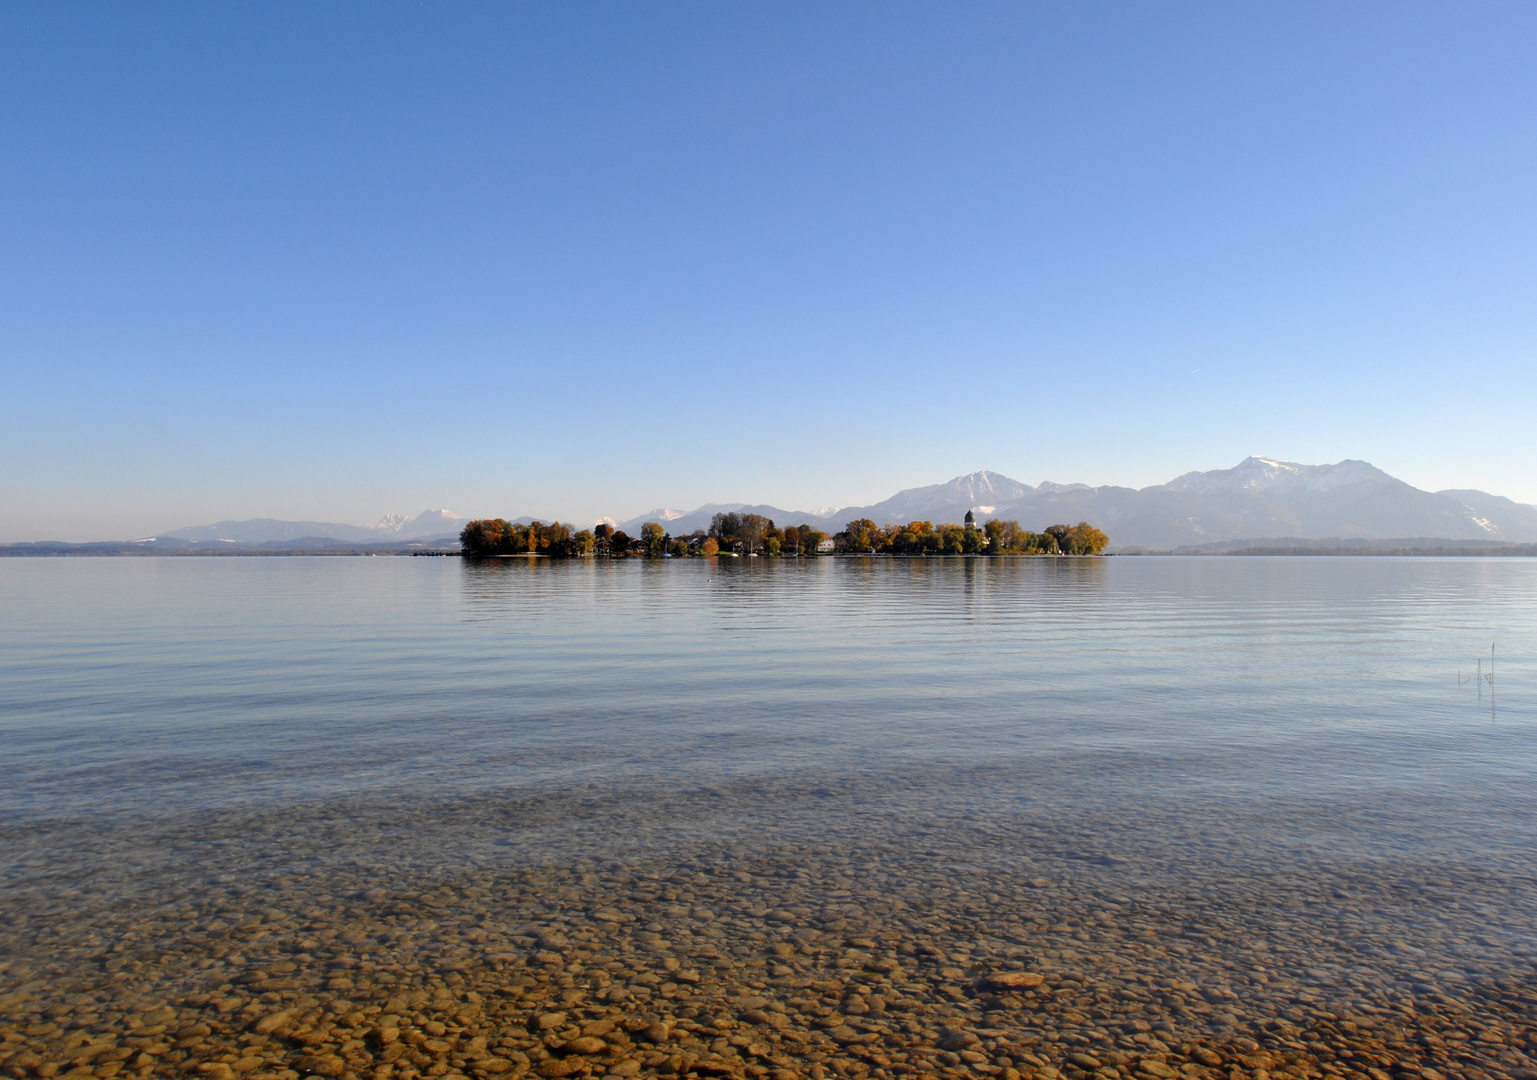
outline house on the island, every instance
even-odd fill
[[[818,554],[830,554],[834,552],[837,547],[833,538],[828,537],[823,539],[819,542],[816,550]]]

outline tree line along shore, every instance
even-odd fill
[[[714,514],[709,529],[673,537],[660,522],[646,522],[634,538],[606,523],[580,530],[559,522],[522,524],[501,519],[476,519],[465,525],[460,534],[462,551],[471,556],[538,555],[552,557],[703,557],[725,555],[792,557],[845,554],[885,554],[903,556],[994,555],[1098,555],[1110,543],[1106,534],[1085,522],[1052,525],[1040,532],[1025,531],[1017,521],[991,520],[979,527],[969,511],[963,524],[933,524],[927,520],[880,526],[868,518],[848,522],[843,530],[832,535],[805,524],[780,528],[763,515],[730,512]]]

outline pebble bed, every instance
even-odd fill
[[[836,785],[750,782],[616,793],[611,785],[493,793],[453,802],[362,800],[105,822],[67,821],[2,825],[4,923],[0,935],[0,1068],[13,1077],[404,1080],[590,1077],[1042,1077],[1214,1077],[1537,1078],[1537,1014],[1532,867],[1522,858],[1391,857],[1259,843],[1254,826],[1213,829],[1216,813],[1153,798],[1134,816],[1108,802],[1102,817],[1052,795],[1048,773],[1022,802],[1017,781],[976,769],[914,779],[845,777]]]

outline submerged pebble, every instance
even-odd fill
[[[1151,807],[1123,838],[1141,854],[1105,863],[1076,857],[1103,825],[1050,807],[979,815],[974,803],[849,787],[841,793],[751,786],[626,798],[581,790],[427,805],[365,804],[218,816],[115,830],[59,827],[47,840],[90,874],[10,873],[0,945],[0,1069],[12,1077],[398,1080],[544,1077],[993,1078],[1186,1077],[1537,1078],[1537,994],[1529,942],[1510,929],[1530,917],[1530,866],[1393,862],[1389,870],[1340,857],[1272,868],[1232,840],[1209,839],[1202,866],[1181,863],[1179,818]],[[719,807],[751,805],[740,821]]]

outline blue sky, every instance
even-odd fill
[[[1523,4],[1060,5],[5,5],[0,16],[0,539],[123,537],[237,516],[370,521],[389,511],[623,518],[656,507],[741,499],[802,508],[859,503],[984,467],[1018,478],[1143,486],[1259,453],[1312,463],[1360,457],[1422,487],[1473,486],[1537,503],[1537,8]]]

